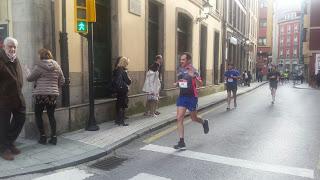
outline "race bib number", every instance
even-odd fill
[[[182,88],[187,88],[188,86],[188,85],[187,81],[179,81],[179,87]]]
[[[234,81],[233,78],[229,78],[228,77],[227,82],[233,82]]]

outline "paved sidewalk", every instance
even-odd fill
[[[81,130],[64,134],[58,137],[58,143],[56,146],[50,145],[44,145],[38,144],[36,140],[18,139],[17,146],[22,150],[22,154],[18,155],[14,161],[6,161],[0,158],[0,178],[4,178],[24,174],[39,172],[44,172],[75,165],[102,157],[122,145],[140,136],[160,127],[167,125],[175,120],[176,110],[175,104],[168,106],[159,108],[161,114],[154,118],[141,116],[143,114],[138,114],[133,116],[127,121],[130,125],[126,127],[121,127],[114,125],[114,122],[107,122],[99,125],[101,130],[92,132]],[[199,98],[199,109],[201,110],[226,100],[226,92],[224,91]],[[252,83],[250,87],[238,87],[238,94],[243,94],[252,90],[253,90],[266,83],[265,81],[261,83]]]

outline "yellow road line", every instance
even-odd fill
[[[177,128],[177,126],[175,125],[173,126],[171,126],[171,127],[156,134],[150,137],[143,141],[143,142],[148,144],[153,142],[170,133],[176,130]],[[191,119],[189,119],[185,121],[184,124],[187,124],[191,122]]]

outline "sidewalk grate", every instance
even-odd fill
[[[99,169],[107,171],[111,170],[119,166],[124,162],[128,159],[127,158],[114,156],[110,156],[112,157],[109,157],[103,160],[97,162],[91,165],[90,167]]]

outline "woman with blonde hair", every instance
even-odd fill
[[[63,73],[60,67],[57,62],[53,58],[51,52],[47,49],[40,49],[39,51],[40,61],[36,63],[34,68],[31,73],[27,77],[28,82],[36,82],[32,93],[35,100],[35,115],[36,123],[38,127],[40,134],[40,138],[38,142],[41,144],[47,144],[47,139],[46,134],[44,130],[42,116],[44,109],[46,109],[51,129],[51,138],[48,143],[55,145],[57,144],[56,127],[56,121],[54,115],[55,110],[56,106],[56,100],[59,95],[59,91],[60,87],[64,84],[65,80]]]
[[[116,96],[117,99],[116,104],[116,117],[115,124],[124,126],[128,126],[128,124],[124,122],[125,116],[125,109],[128,108],[128,97],[129,85],[131,84],[131,80],[127,72],[127,67],[128,65],[130,60],[126,57],[121,56],[117,58],[114,70],[113,71],[113,82],[115,90],[117,95]]]

